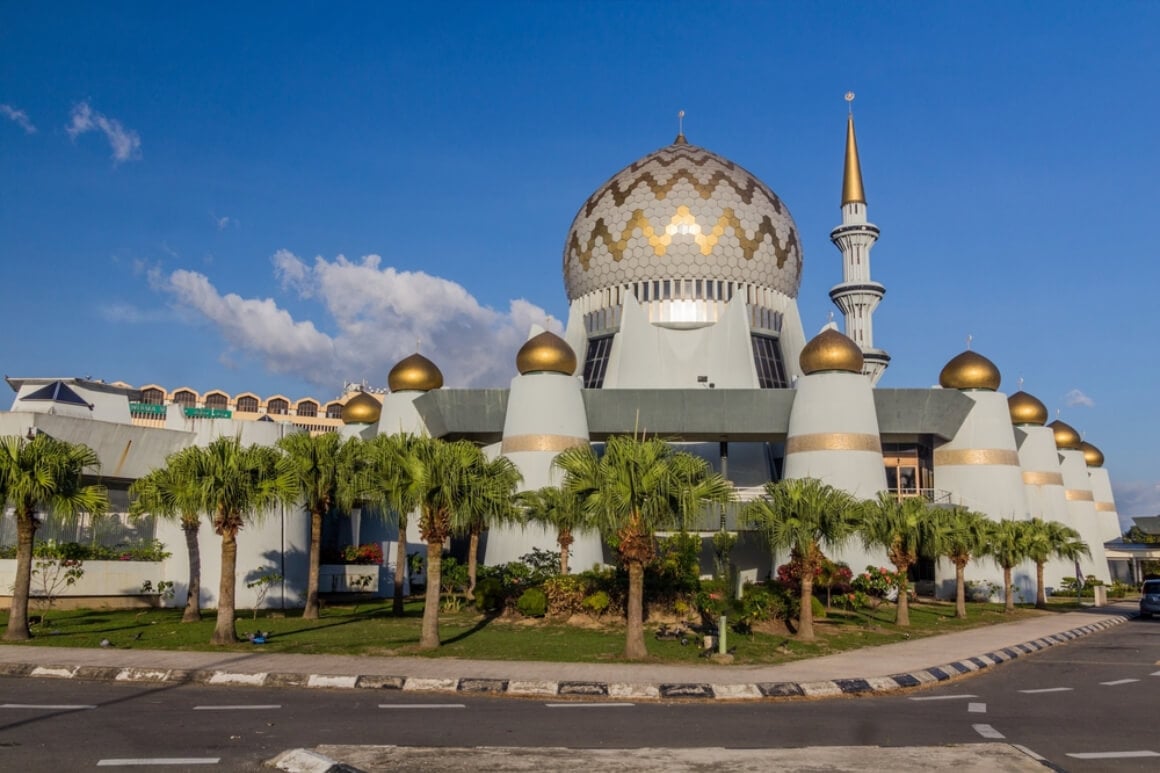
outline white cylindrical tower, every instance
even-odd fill
[[[579,380],[574,377],[577,361],[573,350],[563,339],[550,332],[541,332],[528,340],[516,355],[519,374],[511,382],[500,453],[511,461],[523,474],[522,491],[534,490],[545,486],[559,485],[561,476],[552,466],[555,457],[565,449],[589,444],[588,426]],[[534,548],[559,552],[556,531],[536,524],[530,524],[525,527],[497,526],[488,531],[485,555],[486,564],[496,565],[518,560]],[[574,534],[570,565],[581,571],[603,562],[602,545],[598,534],[593,531]]]
[[[1075,528],[1089,547],[1091,558],[1081,559],[1079,563],[1085,574],[1089,573],[1106,583],[1110,581],[1110,572],[1103,545],[1104,539],[1097,516],[1092,486],[1082,448],[1082,442],[1077,431],[1065,422],[1057,420],[1048,425],[1053,431],[1060,458],[1060,464],[1068,507]]]
[[[1007,399],[1015,435],[1029,509],[1029,515],[1075,528],[1067,503],[1053,431],[1045,426],[1048,413],[1043,403],[1028,393],[1019,391]],[[1064,577],[1074,576],[1074,564],[1055,558],[1044,566],[1045,586],[1058,589]]]
[[[1103,467],[1105,455],[1092,443],[1082,442],[1082,448],[1092,488],[1097,518],[1105,543],[1122,537],[1123,531],[1120,524],[1109,475]]]
[[[863,354],[850,338],[829,326],[807,344],[800,355],[801,377],[797,380],[787,433],[784,472],[785,479],[819,479],[862,500],[871,499],[887,488],[875,405],[870,381],[863,377]],[[869,552],[853,541],[839,547],[826,547],[825,551],[832,560],[845,562],[856,573],[863,571],[867,565],[887,566],[885,551]]]
[[[885,351],[874,346],[872,316],[875,309],[885,295],[885,286],[871,279],[870,253],[880,234],[878,227],[868,221],[866,204],[852,114],[848,116],[841,206],[843,222],[831,232],[831,240],[843,256],[843,281],[830,290],[831,299],[843,313],[846,335],[858,345],[864,356],[863,372],[870,377],[871,383],[876,383],[889,365],[890,357]],[[853,94],[847,93],[847,100],[852,102]]]
[[[994,520],[1008,519],[1025,520],[1029,517],[1024,483],[1006,398],[998,390],[1001,378],[998,368],[987,358],[968,350],[953,358],[940,372],[940,384],[943,388],[958,389],[976,403],[952,439],[933,450],[935,488],[948,491],[952,503],[983,514]],[[1023,600],[1034,599],[1035,569],[1026,564],[1013,568],[1012,581]],[[969,579],[985,579],[1002,587],[1002,570],[989,561],[979,561],[968,567]],[[942,572],[950,563],[943,561],[940,565],[940,576],[948,576]]]

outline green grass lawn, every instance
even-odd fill
[[[418,651],[422,601],[408,601],[405,617],[391,617],[389,601],[350,606],[325,606],[321,620],[306,621],[296,612],[259,612],[256,620],[246,611],[238,615],[236,627],[240,637],[259,630],[270,634],[266,643],[257,646],[247,641],[226,649],[208,644],[215,620],[213,611],[204,613],[201,623],[182,624],[180,609],[138,610],[78,610],[49,612],[47,622],[33,626],[33,646],[97,647],[104,638],[114,647],[128,649],[268,651],[311,654],[316,653],[446,657],[567,662],[619,662],[624,643],[624,623],[614,620],[577,626],[554,620],[528,620],[508,616],[489,618],[469,609],[440,615],[441,647],[435,651]],[[955,619],[953,604],[925,601],[911,604],[911,627],[902,630],[893,624],[893,605],[855,612],[834,611],[816,622],[817,640],[803,643],[784,630],[757,631],[751,634],[727,633],[727,644],[737,664],[778,663],[871,646],[1075,609],[1074,603],[1054,603],[1047,612],[1023,606],[1006,615],[999,604],[968,604],[968,620]],[[701,663],[699,635],[684,647],[676,640],[656,640],[652,625],[645,630],[650,655],[656,662]],[[6,613],[0,613],[0,626],[6,622]]]

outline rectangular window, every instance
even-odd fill
[[[769,336],[759,335],[752,335],[752,342],[755,364],[760,388],[785,388],[789,385],[779,345],[778,339]]]
[[[588,344],[583,374],[583,387],[588,388],[601,388],[605,377],[613,336],[604,336],[590,339]]]

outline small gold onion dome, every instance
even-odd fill
[[[437,366],[429,359],[418,353],[414,353],[397,363],[388,374],[388,386],[391,392],[408,391],[429,391],[443,387],[443,375]]]
[[[1047,426],[1053,430],[1055,442],[1058,449],[1062,449],[1081,450],[1081,440],[1077,431],[1069,425],[1060,420],[1055,420]]]
[[[997,391],[1001,381],[1000,372],[995,364],[985,357],[968,349],[950,360],[941,371],[939,378],[940,385],[945,388],[964,390],[978,389],[982,390]]]
[[[861,374],[863,366],[863,354],[857,345],[850,338],[833,328],[826,328],[812,339],[802,350],[799,357],[799,364],[805,375],[826,371],[846,371]]]
[[[1024,425],[1045,426],[1048,416],[1047,407],[1035,397],[1023,391],[1019,391],[1008,398],[1009,411],[1013,425]]]
[[[370,424],[378,422],[381,415],[382,407],[380,401],[367,392],[359,391],[344,404],[341,415],[344,424]]]
[[[1104,463],[1104,455],[1095,445],[1085,441],[1081,443],[1081,449],[1083,452],[1086,466],[1095,468],[1101,467]]]
[[[545,331],[529,339],[519,350],[516,360],[517,369],[521,375],[533,372],[553,372],[571,376],[576,372],[577,359],[573,350],[563,339],[551,332]]]

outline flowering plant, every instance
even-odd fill
[[[381,545],[377,543],[367,543],[359,546],[346,546],[341,551],[342,560],[348,564],[368,565],[372,564],[382,565],[384,558]]]
[[[874,597],[883,598],[896,594],[901,584],[902,575],[883,567],[876,567],[867,565],[866,571],[853,578],[852,585],[855,591]]]

